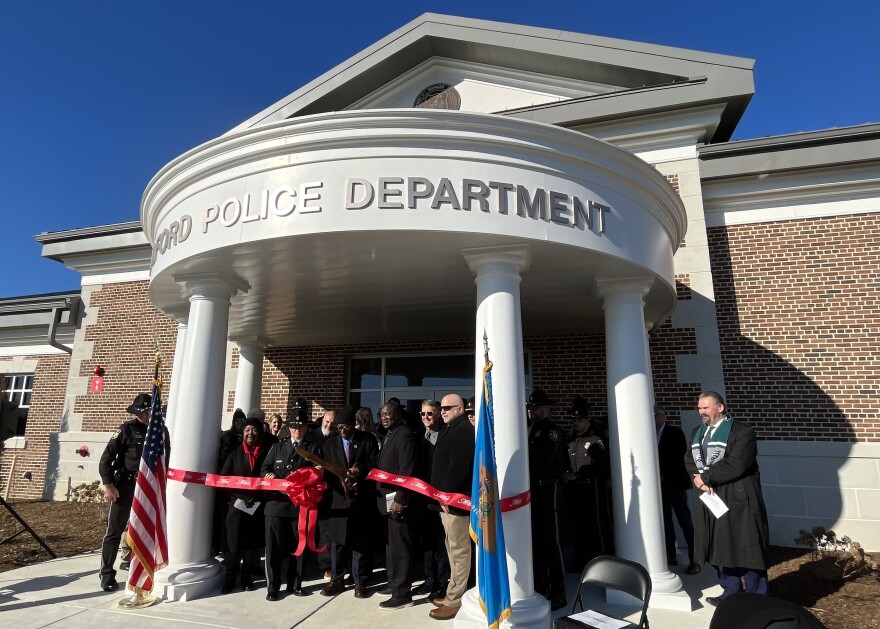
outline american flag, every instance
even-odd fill
[[[168,551],[166,533],[166,469],[165,454],[166,450],[164,422],[161,411],[161,381],[157,374],[154,382],[149,422],[138,473],[129,521],[128,534],[129,544],[133,552],[128,580],[128,589],[142,596],[153,590],[153,577],[155,572],[167,565]]]

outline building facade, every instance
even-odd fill
[[[405,402],[474,390],[485,333],[496,368],[496,413],[512,422],[498,427],[503,494],[528,483],[516,469],[524,447],[524,399],[537,386],[561,401],[553,413],[561,424],[573,395],[585,395],[610,425],[615,444],[615,536],[623,552],[649,566],[662,605],[680,606],[681,584],[666,569],[661,539],[650,531],[658,502],[651,405],[658,402],[687,431],[697,425],[696,398],[703,389],[724,393],[732,414],[755,425],[773,544],[791,545],[799,530],[825,525],[873,550],[880,549],[880,319],[878,245],[880,238],[880,124],[733,142],[729,139],[753,93],[752,60],[536,28],[425,14],[232,130],[170,162],[147,186],[139,221],[38,235],[44,254],[82,274],[81,292],[0,300],[0,372],[25,415],[8,421],[2,471],[7,496],[64,500],[72,486],[97,479],[97,458],[133,396],[148,386],[156,346],[162,351],[175,467],[211,472],[212,440],[237,406],[289,413],[298,397],[308,400],[313,418],[349,402],[375,408],[393,394]],[[169,514],[197,532],[204,524],[211,491],[191,500],[169,485]],[[172,568],[201,562],[207,550],[191,538],[172,549]],[[529,525],[520,515],[504,515],[515,541]],[[530,581],[512,583],[515,600],[530,601]],[[181,599],[200,590],[195,584],[168,595]]]

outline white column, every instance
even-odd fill
[[[260,336],[229,338],[236,343],[239,349],[239,356],[234,403],[234,408],[240,408],[246,413],[255,408],[259,407],[261,402],[261,394],[263,359],[266,347],[271,344],[271,340]]]
[[[638,562],[647,568],[652,580],[651,607],[691,610],[691,601],[683,591],[680,578],[668,570],[665,549],[655,426],[653,419],[653,393],[643,300],[654,281],[648,278],[597,281],[597,294],[603,299],[606,339],[607,388],[609,409],[614,532],[617,556]]]
[[[246,290],[248,286],[238,280],[217,274],[175,275],[175,280],[184,284],[190,296],[190,307],[184,353],[186,361],[180,373],[175,406],[175,437],[172,443],[169,467],[196,472],[215,472],[219,442],[230,299],[239,290]],[[220,565],[210,554],[214,488],[169,480],[166,491],[169,556],[169,565],[156,576],[157,589],[167,600],[188,600],[211,592],[218,587],[223,578]]]
[[[493,363],[492,377],[494,410],[497,423],[495,427],[495,444],[500,494],[504,498],[529,490],[527,423],[525,412],[524,367],[520,297],[520,273],[530,265],[530,252],[526,245],[464,249],[463,254],[476,277],[477,293],[476,332],[476,381],[481,382],[484,363],[483,335],[488,336],[489,356]],[[531,525],[530,509],[526,507],[502,514],[503,521],[512,608],[512,614],[504,626],[544,629],[550,625],[549,601],[535,593],[532,566]],[[479,606],[478,593],[475,587],[466,593],[454,624],[455,628],[486,627],[486,617]]]
[[[189,303],[187,307],[179,312],[171,313],[178,322],[177,335],[171,374],[171,386],[167,393],[167,408],[165,420],[172,443],[175,443],[174,426],[174,419],[185,357],[185,346],[188,324]]]

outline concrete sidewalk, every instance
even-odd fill
[[[306,581],[306,589],[312,595],[304,597],[287,596],[277,603],[266,602],[265,588],[255,591],[212,596],[189,602],[163,602],[139,611],[120,611],[115,606],[124,593],[105,593],[99,589],[97,571],[100,560],[98,552],[75,557],[53,560],[0,574],[0,622],[5,629],[34,629],[48,627],[83,629],[135,626],[139,629],[192,629],[210,627],[237,629],[369,629],[392,626],[397,629],[427,629],[454,625],[430,619],[427,612],[434,607],[423,597],[417,597],[415,606],[395,611],[382,610],[377,606],[385,597],[374,594],[369,599],[355,599],[351,590],[332,599],[318,594],[326,581]],[[701,602],[702,597],[720,592],[710,571],[704,571],[700,575],[682,577],[689,594],[696,599],[696,611],[689,613],[650,610],[649,617],[652,629],[707,629],[714,609]],[[594,594],[588,598],[588,607],[619,615],[636,610],[607,605]],[[577,585],[577,574],[568,577],[569,607],[556,613],[556,617],[568,615]]]

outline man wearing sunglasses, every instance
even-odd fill
[[[422,549],[425,581],[412,591],[414,595],[428,595],[429,599],[441,598],[445,596],[450,574],[450,568],[445,545],[445,532],[441,522],[439,505],[432,501],[421,511],[418,529],[420,545]],[[425,469],[429,475],[432,466],[434,446],[444,424],[441,418],[440,401],[430,399],[423,401],[421,405],[420,418],[425,430],[422,446],[422,459],[426,464]]]
[[[475,429],[468,420],[461,395],[451,394],[442,398],[441,413],[445,427],[439,434],[435,447],[431,478],[431,485],[440,491],[470,495],[475,449]],[[436,598],[432,600],[436,608],[429,613],[432,618],[445,621],[456,616],[461,606],[461,598],[466,590],[471,564],[471,541],[469,533],[469,511],[440,504],[440,516],[446,535],[446,548],[450,566],[450,578],[444,599]]]

